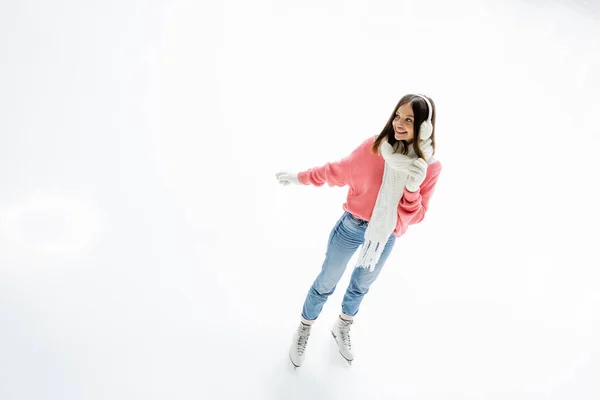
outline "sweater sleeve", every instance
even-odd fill
[[[405,188],[403,195],[398,207],[398,218],[405,229],[408,225],[417,224],[423,220],[427,210],[442,168],[441,163],[438,161],[429,166],[426,179],[417,191],[411,192]]]
[[[362,143],[347,156],[335,162],[329,162],[321,166],[308,169],[299,173],[298,178],[303,185],[311,185],[319,187],[327,184],[331,187],[336,186],[341,187],[348,184],[348,178],[350,175],[351,169],[357,162],[360,163],[360,159],[365,153],[369,151],[374,139],[370,137]]]

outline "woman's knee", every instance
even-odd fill
[[[338,281],[326,280],[321,280],[317,279],[313,285],[311,289],[316,295],[321,296],[328,296],[332,294],[335,290]]]

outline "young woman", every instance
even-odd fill
[[[280,172],[275,175],[281,184],[349,186],[346,202],[343,206],[344,212],[330,233],[325,259],[320,272],[308,292],[302,310],[300,323],[294,335],[288,356],[295,367],[301,366],[305,358],[305,352],[312,325],[319,315],[323,306],[336,287],[346,268],[347,264],[358,248],[362,245],[358,260],[341,305],[341,312],[335,322],[331,331],[341,354],[350,364],[353,359],[350,337],[350,328],[361,302],[380,273],[398,237],[404,234],[410,225],[421,222],[427,210],[441,170],[441,163],[433,158],[435,151],[435,106],[432,100],[420,94],[408,94],[401,98],[380,134],[367,139],[348,156],[340,160],[298,173]]]

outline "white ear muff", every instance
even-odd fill
[[[430,138],[433,132],[433,126],[431,122],[432,114],[432,107],[430,102],[425,96],[420,94],[415,94],[424,99],[428,107],[428,117],[426,121],[422,122],[419,128],[419,140],[424,141]]]
[[[428,120],[423,122],[420,126],[419,131],[419,139],[420,141],[424,141],[430,138],[433,132],[433,127],[430,121]]]

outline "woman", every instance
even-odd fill
[[[295,184],[321,186],[326,183],[330,186],[350,186],[342,216],[331,231],[325,259],[320,272],[308,292],[302,310],[300,324],[294,335],[288,356],[296,368],[304,364],[305,352],[312,325],[317,318],[329,296],[333,293],[349,261],[362,244],[357,264],[342,302],[341,312],[335,322],[331,331],[341,354],[350,364],[353,359],[350,337],[350,328],[361,302],[380,272],[394,246],[396,239],[405,233],[409,225],[416,224],[422,221],[426,212],[441,170],[441,163],[433,158],[435,151],[435,106],[432,100],[420,94],[408,94],[401,98],[381,133],[366,140],[349,155],[339,161],[330,163],[298,173],[280,172],[275,175],[282,185]]]

